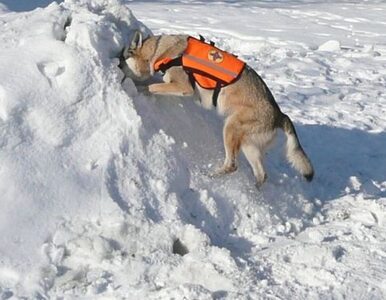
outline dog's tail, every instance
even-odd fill
[[[285,114],[283,114],[281,120],[281,127],[284,131],[287,137],[286,154],[288,160],[293,166],[297,170],[305,177],[307,181],[312,181],[314,174],[314,170],[312,165],[309,159],[303,149],[300,143],[296,132],[293,124],[289,117]]]

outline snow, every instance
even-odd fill
[[[68,0],[28,12],[13,12],[0,3],[0,234],[0,299],[86,298],[91,299],[280,299],[361,298],[382,299],[386,297],[386,154],[386,95],[384,88],[386,80],[385,4],[381,2],[329,1],[219,1],[205,3],[198,1],[170,1]],[[255,189],[252,172],[242,156],[238,173],[213,180],[206,175],[223,159],[221,117],[188,98],[147,95],[118,69],[120,52],[137,30],[150,35],[149,27],[154,34],[173,33],[202,34],[216,42],[220,47],[238,54],[264,78],[284,112],[294,120],[301,142],[315,166],[316,176],[311,185],[304,181],[287,164],[282,154],[283,140],[281,135],[267,158],[268,181],[260,192]]]
[[[331,40],[324,43],[318,47],[318,50],[323,51],[339,51],[341,48],[340,42],[335,40]]]

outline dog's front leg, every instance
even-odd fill
[[[153,94],[161,94],[168,95],[166,94],[173,95],[184,96],[193,95],[193,90],[185,87],[178,83],[174,82],[170,83],[161,83],[151,84],[149,87],[149,92]]]
[[[163,77],[164,83],[153,84],[149,86],[149,92],[155,94],[169,94],[181,96],[189,96],[194,94],[194,89],[190,83],[189,78],[185,71],[180,67],[173,67],[168,70]]]

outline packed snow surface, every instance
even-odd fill
[[[386,4],[381,1],[157,1],[67,0],[28,12],[15,13],[0,4],[0,299],[75,299],[330,299],[385,299],[386,292]],[[266,162],[269,179],[260,191],[255,188],[253,175],[245,159],[241,156],[239,172],[217,179],[206,176],[223,159],[222,136],[222,118],[213,111],[204,110],[195,99],[163,96],[149,96],[119,69],[120,53],[137,29],[147,34],[175,33],[202,34],[222,48],[238,55],[263,77],[283,111],[293,119],[303,146],[314,164],[317,175],[311,184],[304,181],[285,161],[282,154],[283,135],[268,154]]]

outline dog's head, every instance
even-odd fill
[[[136,80],[143,81],[149,79],[154,73],[153,65],[154,63],[152,60],[156,51],[156,44],[154,38],[151,37],[144,40],[141,32],[137,31],[134,35],[132,41],[130,45],[124,48],[123,53],[123,57],[126,63],[127,67],[125,71],[127,72],[129,76]]]

